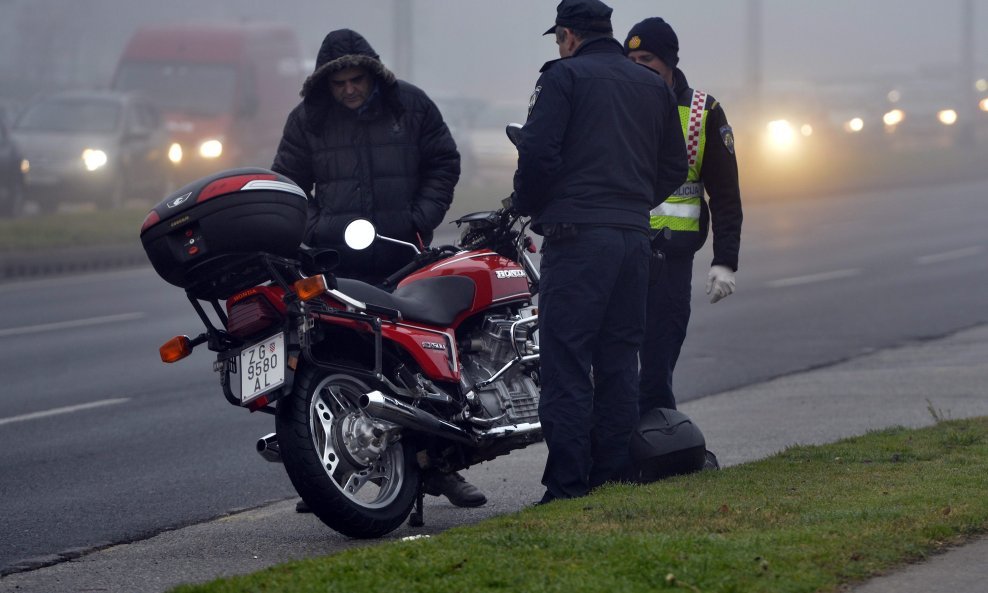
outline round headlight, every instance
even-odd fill
[[[937,117],[940,122],[945,125],[951,125],[955,124],[958,118],[957,112],[952,109],[945,109],[938,112]]]
[[[214,139],[204,141],[200,146],[198,151],[203,158],[212,159],[217,158],[221,156],[223,151],[223,146],[221,141]]]
[[[845,131],[849,133],[857,133],[863,130],[864,126],[864,122],[862,118],[856,117],[845,122],[844,127]]]
[[[890,127],[895,126],[902,122],[905,114],[902,110],[898,109],[893,109],[883,115],[883,121],[885,125]]]
[[[30,170],[30,164],[28,160],[29,159],[22,159],[20,165],[20,169],[23,175],[24,174],[28,174]]]
[[[183,150],[180,144],[176,143],[172,143],[169,148],[167,153],[168,159],[174,164],[178,164],[182,162],[183,156]]]
[[[767,123],[767,139],[769,146],[776,150],[783,151],[789,151],[794,147],[796,140],[796,134],[791,123],[786,120],[775,120]]]
[[[95,171],[103,167],[107,164],[108,160],[107,154],[103,151],[98,149],[85,149],[82,154],[84,165],[87,171]]]

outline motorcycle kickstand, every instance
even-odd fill
[[[414,509],[410,515],[408,521],[409,527],[422,527],[424,523],[423,505],[424,495],[423,480],[420,480],[418,489],[416,494],[415,505]]]

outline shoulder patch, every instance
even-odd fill
[[[735,141],[732,128],[728,124],[720,128],[720,133],[725,146],[729,152],[732,156],[735,152]]]
[[[542,88],[540,84],[539,86],[536,86],[533,92],[530,97],[528,108],[529,117],[538,99],[540,92]]]

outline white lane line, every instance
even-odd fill
[[[766,282],[767,286],[774,288],[788,287],[826,281],[851,277],[859,275],[862,269],[845,269],[828,272],[782,279]]]
[[[31,420],[69,413],[95,408],[119,404],[129,401],[131,398],[117,398],[70,406],[32,413],[6,418],[0,418],[0,426],[7,424]]]
[[[21,335],[68,329],[135,320],[144,318],[147,314],[140,312],[82,319],[45,324],[4,329],[0,329],[0,338]]]
[[[915,260],[917,264],[923,265],[942,262],[957,259],[978,255],[984,251],[984,246],[974,246],[963,248],[946,252],[918,257]]]

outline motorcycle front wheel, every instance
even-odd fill
[[[382,433],[380,425],[351,403],[371,390],[355,376],[307,366],[296,375],[293,392],[278,401],[276,420],[277,438],[286,470],[296,490],[317,517],[336,531],[355,538],[379,537],[399,527],[408,515],[415,500],[419,479],[414,447],[403,441]]]

